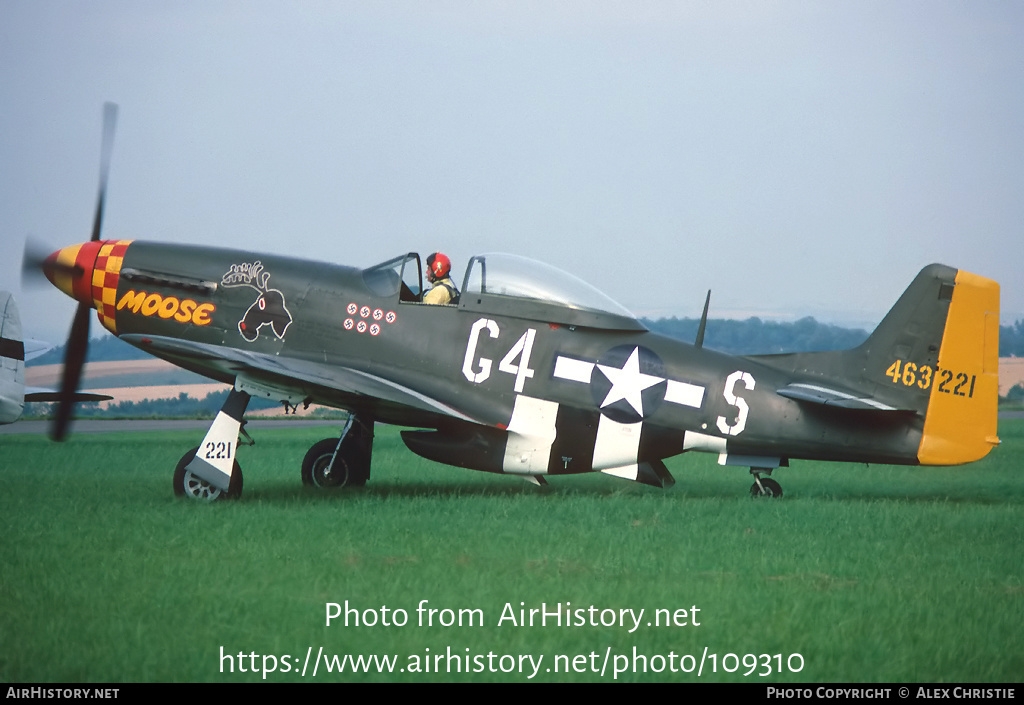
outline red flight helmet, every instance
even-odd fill
[[[430,280],[433,281],[443,279],[450,273],[451,267],[450,259],[442,253],[437,252],[428,256],[426,261]]]

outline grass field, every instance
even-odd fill
[[[782,501],[751,500],[745,471],[717,467],[715,458],[693,453],[668,462],[678,485],[665,492],[603,476],[557,478],[543,490],[516,479],[437,466],[407,452],[394,429],[378,428],[374,473],[367,488],[327,494],[300,486],[298,465],[307,447],[325,435],[325,428],[259,432],[256,446],[239,451],[246,482],[243,500],[204,505],[174,499],[170,477],[180,453],[197,443],[201,432],[76,435],[60,446],[27,434],[1,437],[4,491],[0,501],[0,680],[11,682],[266,681],[601,681],[910,682],[1019,681],[1024,670],[1024,492],[1024,420],[1001,422],[1003,445],[982,462],[962,469],[921,469],[798,462],[775,473],[787,493]],[[498,623],[506,607],[538,609],[582,609],[583,626]],[[323,655],[395,656],[393,673],[328,672],[327,662],[313,658]],[[325,624],[326,604],[347,602],[376,625]],[[620,609],[642,610],[639,627],[619,626]],[[435,610],[433,626],[419,626],[420,601]],[[656,609],[674,617],[680,624],[655,626]]]

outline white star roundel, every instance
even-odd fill
[[[704,385],[667,378],[663,362],[652,350],[636,345],[614,347],[594,362],[557,354],[552,377],[589,385],[595,405],[604,415],[620,423],[635,423],[652,416],[664,401],[694,409],[702,408],[706,390]]]
[[[621,423],[633,423],[651,415],[664,400],[667,383],[661,359],[651,350],[637,346],[620,346],[607,351],[595,365],[589,381],[594,400],[601,411],[610,418]]]
[[[640,371],[639,354],[639,348],[635,348],[621,368],[598,364],[597,368],[613,384],[600,406],[604,408],[620,400],[625,400],[636,412],[640,417],[644,415],[642,395],[643,391],[666,380],[662,377],[646,374]]]

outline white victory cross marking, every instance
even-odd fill
[[[598,364],[598,368],[613,384],[600,407],[604,408],[617,401],[624,400],[632,406],[639,416],[644,417],[642,397],[643,391],[665,380],[664,378],[646,374],[640,371],[639,358],[639,348],[635,348],[621,369]]]

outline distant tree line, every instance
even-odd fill
[[[1000,326],[1000,343],[999,347],[1000,353],[1000,357],[1024,357],[1024,320],[1019,320],[1015,324],[1008,326]]]
[[[109,403],[106,408],[101,408],[99,402],[80,403],[76,405],[75,418],[130,418],[135,419],[160,418],[210,419],[219,411],[227,397],[228,390],[208,393],[203,399],[192,398],[182,391],[177,397],[154,399],[145,399],[137,402],[127,401]],[[43,403],[28,403],[22,417],[36,419],[51,418],[55,410],[55,404]],[[252,398],[247,407],[247,411],[252,411],[276,408],[285,413],[282,403],[261,399]],[[348,413],[341,410],[320,407],[307,414],[306,417],[325,418],[344,418]]]
[[[811,316],[792,322],[765,321],[755,316],[744,320],[713,319],[708,321],[704,343],[706,347],[731,354],[765,354],[785,352],[804,352],[845,349],[857,346],[867,338],[868,332],[862,329],[848,328],[819,322]],[[110,335],[91,341],[86,361],[107,361],[149,359],[148,354]],[[692,343],[695,339],[699,323],[697,318],[640,319],[651,331]],[[1024,319],[1013,324],[1000,326],[999,357],[1024,357]],[[63,361],[65,347],[59,346],[32,361],[31,365],[58,364]]]
[[[837,350],[855,347],[867,338],[869,332],[819,322],[810,316],[791,322],[765,321],[755,316],[744,320],[708,320],[704,342],[705,347],[731,354],[762,354]],[[184,392],[175,398],[112,403],[102,411],[96,403],[78,405],[76,415],[80,417],[128,417],[135,418],[158,417],[208,418],[218,411],[226,398],[227,391],[209,393],[204,399],[190,398]],[[91,341],[87,361],[105,361],[147,359],[149,355],[112,336]],[[698,318],[641,319],[651,331],[691,343],[695,340],[699,324]],[[1004,357],[1024,357],[1024,319],[1000,328],[999,356]],[[62,345],[32,361],[32,365],[61,363],[65,351]],[[50,410],[47,404],[30,404],[25,416],[49,416]],[[1019,385],[1009,390],[1006,401],[1024,403],[1024,387]],[[249,408],[254,410],[280,406],[276,403],[253,399]]]
[[[704,343],[706,347],[731,354],[765,354],[785,352],[806,352],[847,349],[857,346],[867,338],[868,332],[861,329],[852,329],[818,322],[812,317],[806,317],[793,322],[764,321],[756,317],[743,320],[708,320]],[[642,319],[644,324],[652,331],[689,342],[694,342],[699,325],[699,319],[674,318]],[[999,357],[1024,357],[1024,319],[1010,325],[1000,326]]]
[[[76,418],[187,418],[208,419],[217,414],[227,397],[228,390],[208,393],[203,399],[192,398],[182,391],[177,397],[157,399],[146,399],[136,402],[130,401],[112,402],[105,408],[101,408],[99,402],[80,403],[76,405],[75,414]],[[44,403],[32,403],[27,405],[24,417],[29,418],[46,418],[51,416],[55,405]],[[278,407],[283,409],[280,404],[261,399],[251,399],[247,410],[257,410]]]
[[[868,333],[860,329],[852,329],[818,322],[812,317],[806,317],[794,322],[764,321],[756,317],[743,320],[708,320],[703,346],[731,354],[765,354],[787,352],[803,352],[845,349],[857,346],[867,338]],[[696,337],[699,326],[699,319],[673,317],[655,320],[643,319],[644,325],[654,332],[692,343]]]

